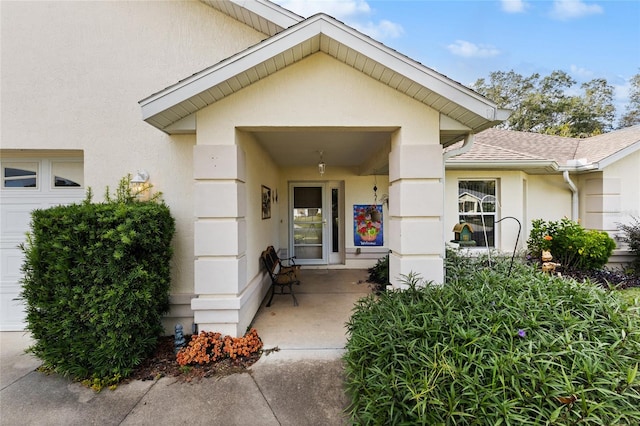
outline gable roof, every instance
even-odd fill
[[[589,161],[598,162],[601,169],[602,168],[640,149],[640,125],[637,125],[585,139],[580,140],[575,158],[580,159],[585,158]]]
[[[470,89],[405,56],[325,14],[317,14],[290,27],[253,46],[140,101],[143,117],[146,122],[168,133],[194,132],[196,120],[189,120],[193,113],[226,97],[314,53],[323,52],[342,62],[422,103],[433,108],[441,113],[441,143],[445,146],[459,140],[467,134],[490,128],[508,118],[509,111],[498,108],[496,104]]]
[[[502,169],[527,170],[531,173],[545,173],[563,170],[585,171],[601,169],[616,161],[640,149],[640,125],[619,130],[584,139],[563,137],[527,132],[523,132],[499,129],[488,129],[476,135],[472,148],[468,151],[447,161],[447,167],[453,169]],[[460,144],[456,144],[449,149],[456,149]]]

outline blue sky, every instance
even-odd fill
[[[454,80],[469,85],[493,71],[514,71],[525,76],[537,72],[544,76],[555,70],[565,71],[579,83],[574,88],[579,91],[579,84],[597,78],[605,78],[615,89],[615,102],[618,115],[622,114],[628,100],[629,80],[634,74],[640,73],[640,1],[530,0],[448,0],[272,0],[278,4],[306,18],[320,11],[328,14]]]

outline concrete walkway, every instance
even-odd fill
[[[368,277],[365,270],[302,270],[302,284],[295,288],[299,306],[294,307],[290,296],[275,296],[271,308],[261,307],[253,323],[267,348],[279,347],[279,351],[263,357],[246,372],[225,377],[204,379],[190,383],[183,383],[167,377],[156,381],[136,381],[120,386],[114,391],[104,390],[99,393],[57,375],[47,375],[34,371],[41,362],[22,351],[31,343],[27,334],[19,332],[0,332],[0,425],[183,425],[336,425],[349,424],[344,412],[349,402],[343,390],[344,369],[341,359],[346,338],[344,326],[356,301],[370,292],[367,284],[357,284]]]

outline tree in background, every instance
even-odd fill
[[[629,104],[627,105],[625,114],[621,117],[618,128],[622,128],[640,124],[640,72],[632,77],[630,81],[631,85]]]
[[[581,85],[581,94],[571,95],[571,90],[576,83],[566,72],[557,70],[542,78],[537,72],[527,78],[513,71],[506,72],[491,72],[488,81],[480,78],[472,85],[473,89],[497,103],[499,107],[513,110],[512,116],[501,126],[510,130],[534,132],[569,137],[588,137],[612,130],[615,114],[615,108],[613,104],[613,87],[604,79],[595,79]]]

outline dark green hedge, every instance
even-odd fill
[[[169,309],[171,242],[175,229],[175,223],[166,204],[152,202],[126,202],[110,201],[100,204],[87,203],[37,210],[32,213],[32,229],[23,248],[25,255],[22,297],[26,303],[27,327],[36,343],[29,349],[56,371],[77,378],[125,378],[155,347],[158,337],[162,334],[161,316]]]

